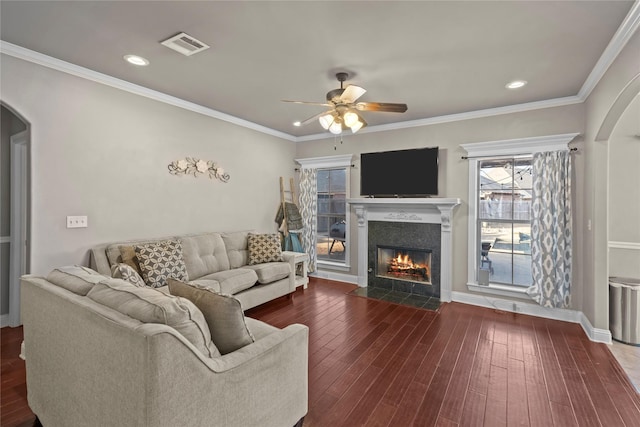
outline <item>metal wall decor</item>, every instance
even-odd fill
[[[195,178],[202,174],[208,174],[210,179],[215,178],[226,183],[230,179],[230,175],[224,171],[224,169],[216,165],[216,163],[212,161],[208,161],[191,157],[187,157],[173,162],[168,165],[168,169],[171,174],[180,176],[185,175],[193,175]]]

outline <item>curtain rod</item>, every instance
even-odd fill
[[[474,159],[486,158],[505,157],[509,157],[507,156],[506,156],[484,155],[486,156],[461,156],[462,161],[463,160]],[[508,156],[520,156],[530,154],[532,153],[521,153],[519,154],[512,154]],[[577,152],[578,148],[573,147],[575,148],[571,148],[567,151],[572,152]]]
[[[352,163],[351,165],[350,163],[350,167],[355,169],[356,165]],[[342,167],[329,167],[331,168],[326,168],[329,169],[338,169]],[[300,168],[295,168],[294,171],[296,172],[298,172],[302,169]]]

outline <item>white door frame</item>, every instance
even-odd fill
[[[27,253],[27,223],[28,153],[29,131],[25,130],[10,137],[11,157],[11,210],[10,219],[11,239],[9,275],[9,326],[13,327],[21,325],[20,306],[20,276],[26,273]]]

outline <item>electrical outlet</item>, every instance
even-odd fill
[[[67,216],[67,228],[87,228],[88,226],[88,217],[86,216]]]

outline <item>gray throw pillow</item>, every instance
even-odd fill
[[[213,342],[222,355],[230,353],[255,341],[246,324],[243,311],[240,303],[235,297],[216,293],[207,287],[196,284],[188,284],[172,279],[168,279],[170,295],[182,297],[192,302],[202,312],[211,332],[211,337]]]
[[[164,240],[166,241],[153,242],[135,246],[135,251],[145,283],[150,286],[155,288],[165,286],[168,278],[179,280],[188,281],[188,276],[184,260],[181,243],[176,240]]]

